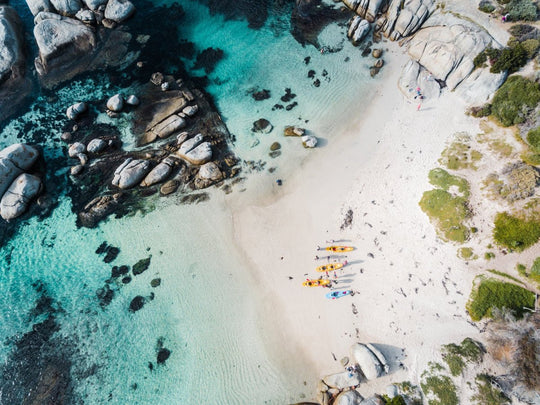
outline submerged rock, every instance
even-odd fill
[[[134,312],[138,311],[143,308],[144,304],[145,306],[146,301],[145,297],[139,295],[134,298],[133,298],[131,302],[130,301],[129,310],[130,312]]]
[[[304,136],[305,134],[305,129],[295,126],[286,126],[284,130],[284,136]]]
[[[180,182],[176,180],[170,180],[166,182],[160,187],[160,191],[161,195],[168,195],[173,193],[176,192],[180,185]]]
[[[251,130],[254,132],[263,133],[268,133],[272,131],[273,127],[271,123],[267,120],[263,118],[259,119],[253,123],[253,126]]]

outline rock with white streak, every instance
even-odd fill
[[[208,162],[212,159],[212,150],[210,142],[203,142],[185,154],[180,157],[195,165],[202,165]]]
[[[106,19],[112,20],[117,23],[121,23],[133,15],[135,11],[134,5],[128,0],[109,0],[106,7],[104,15]]]
[[[0,159],[0,195],[1,197],[9,187],[13,181],[18,175],[22,173],[22,170],[15,166],[11,160],[7,159]]]
[[[384,368],[374,353],[365,345],[360,343],[355,343],[351,348],[351,358],[354,363],[359,365],[365,377],[369,380],[377,378],[383,374]]]
[[[342,0],[344,4],[361,17],[366,19],[369,22],[374,22],[375,18],[379,13],[382,9],[385,4],[386,4],[386,0]]]
[[[370,30],[370,25],[368,21],[356,15],[351,22],[349,28],[348,33],[348,37],[352,40],[353,45],[357,46],[364,38]]]
[[[74,142],[76,143],[71,144],[68,149],[68,153],[69,157],[73,158],[77,157],[78,154],[83,153],[86,151],[86,147],[83,143],[79,142]]]
[[[419,88],[423,97],[429,100],[438,98],[440,94],[440,85],[429,72],[414,60],[409,60],[402,70],[398,83],[398,87],[406,97],[418,99],[418,93],[415,89]]]
[[[17,177],[3,195],[0,201],[0,214],[4,220],[9,221],[19,216],[25,212],[28,204],[41,190],[41,181],[38,177],[24,173]]]
[[[385,36],[393,40],[398,40],[404,37],[411,35],[417,31],[435,8],[435,2],[432,0],[391,0],[385,15],[384,21],[381,28]]]
[[[203,140],[203,135],[199,133],[193,137],[183,142],[177,152],[177,154],[181,156],[186,154],[200,144]]]
[[[124,103],[124,99],[122,95],[120,94],[116,94],[108,99],[106,105],[109,110],[115,112],[119,112],[123,109]]]
[[[167,157],[161,162],[152,169],[140,184],[141,186],[146,187],[150,186],[154,184],[159,183],[166,179],[170,174],[172,170],[175,165],[175,160],[171,157]]]
[[[25,144],[18,143],[9,146],[5,148],[0,151],[0,160],[6,159],[11,161],[16,167],[22,170],[29,170],[34,164],[37,160],[39,156],[39,151],[35,147]]]
[[[151,165],[149,161],[141,159],[136,159],[128,158],[115,170],[112,184],[122,189],[126,189],[131,188],[139,184],[148,173],[150,170]]]

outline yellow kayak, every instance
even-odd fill
[[[354,247],[346,246],[328,246],[330,247],[326,247],[325,250],[339,253],[343,252],[347,252],[355,250],[354,249]]]
[[[345,263],[331,263],[333,264],[322,265],[317,267],[316,270],[318,272],[324,272],[333,271],[341,268],[344,267]]]
[[[303,281],[303,286],[311,287],[326,286],[330,284],[330,280],[318,279],[309,279],[304,282]]]

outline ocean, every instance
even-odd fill
[[[182,0],[177,7],[165,1],[135,3],[138,10],[134,18],[139,25],[160,23],[144,17],[155,15],[167,16],[172,7],[178,10],[162,29],[174,27],[186,51],[167,57],[167,68],[174,72],[187,71],[209,93],[232,135],[230,148],[244,163],[241,176],[249,179],[235,183],[230,194],[211,188],[208,201],[182,205],[178,196],[148,198],[140,208],[120,218],[111,217],[92,230],[77,227],[67,180],[69,168],[65,156],[66,144],[60,140],[66,107],[79,100],[104,100],[118,92],[130,93],[124,81],[105,72],[87,73],[50,92],[36,91],[30,104],[1,128],[0,149],[16,142],[38,143],[43,149],[48,179],[58,199],[49,216],[26,218],[8,240],[4,240],[0,256],[0,324],[2,377],[0,383],[0,404],[35,403],[45,391],[56,390],[59,404],[281,404],[312,398],[316,372],[300,359],[282,357],[275,338],[279,330],[279,315],[270,319],[263,316],[264,284],[252,279],[248,262],[232,239],[231,206],[241,207],[274,192],[277,182],[313,155],[324,153],[324,146],[337,136],[348,121],[360,117],[378,80],[369,76],[370,58],[366,58],[346,40],[346,19],[324,24],[316,36],[305,38],[294,32],[293,5],[290,1],[202,1]],[[136,148],[130,129],[130,113],[113,120],[98,110],[95,121],[116,126],[126,149]],[[285,125],[301,125],[320,140],[317,150],[304,149],[297,138],[283,138]],[[261,118],[267,119],[274,127],[269,134],[252,133],[253,122]],[[20,0],[13,4],[31,28],[31,17]],[[267,89],[270,97],[257,102],[252,94]],[[281,143],[280,153],[269,156],[270,144]],[[168,49],[165,43],[153,51],[156,58]]]

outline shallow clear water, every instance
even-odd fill
[[[68,197],[63,197],[51,216],[43,221],[33,218],[19,228],[17,235],[0,251],[0,337],[4,343],[0,348],[0,362],[9,367],[15,341],[48,315],[29,316],[40,296],[39,284],[51,299],[55,318],[61,326],[56,336],[66,343],[66,347],[59,346],[57,351],[70,356],[74,391],[80,403],[187,404],[282,403],[300,400],[302,394],[311,395],[303,381],[315,371],[301,370],[292,358],[286,370],[273,356],[275,348],[269,348],[267,336],[280,326],[261,319],[258,301],[262,295],[246,270],[246,265],[230,241],[232,229],[227,201],[221,191],[213,193],[211,202],[191,206],[175,205],[174,198],[153,202],[155,210],[118,219],[110,219],[95,229],[77,229]],[[180,36],[194,42],[199,51],[211,47],[223,49],[224,57],[210,74],[208,89],[235,139],[234,152],[244,159],[264,160],[284,174],[313,152],[303,149],[299,139],[284,139],[281,134],[284,126],[294,124],[304,126],[320,139],[322,146],[338,134],[346,119],[363,112],[365,96],[370,87],[369,62],[345,40],[344,27],[332,24],[318,37],[323,46],[343,48],[338,53],[322,53],[313,46],[301,47],[289,33],[289,9],[272,10],[266,24],[259,30],[250,29],[245,20],[225,20],[221,14],[210,14],[207,7],[195,1],[180,1],[189,17],[181,23]],[[45,131],[44,153],[47,159],[62,157],[63,153],[56,116],[74,101],[105,98],[119,91],[102,76],[74,81],[56,92],[57,100],[38,99],[28,112],[6,126],[0,136],[0,148],[23,139],[32,139],[34,131]],[[116,294],[108,306],[100,307],[96,293],[110,276],[112,265],[134,265],[138,260],[150,257],[150,268],[125,285],[118,281],[110,283]],[[109,265],[95,251],[103,241],[120,249],[120,255]],[[261,117],[268,119],[275,126],[271,134],[252,134],[252,122]],[[120,128],[125,148],[134,147],[127,120],[114,121]],[[271,90],[271,99],[256,102],[248,92],[254,88]],[[131,301],[137,294],[147,298],[147,304],[136,313],[128,311]],[[268,158],[269,145],[275,140],[283,144],[283,154],[275,159]],[[161,345],[172,352],[165,364],[157,365],[156,356]],[[289,87],[296,97],[285,103],[279,99]],[[291,110],[271,108],[277,103],[286,105],[296,101],[298,105]],[[159,277],[162,285],[152,289],[149,281]],[[64,176],[67,166],[50,175]],[[246,192],[265,193],[264,182],[261,189]],[[97,121],[110,122],[102,113]],[[313,78],[307,77],[310,69],[315,71]],[[191,68],[194,61],[184,60]],[[321,86],[313,85],[318,78]]]

